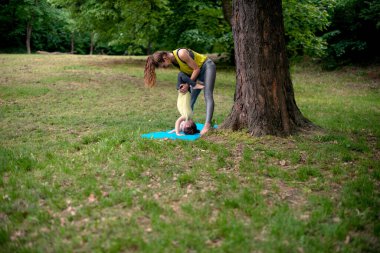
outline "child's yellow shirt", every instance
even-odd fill
[[[193,112],[191,108],[191,96],[190,92],[187,92],[184,94],[180,92],[178,92],[177,106],[178,110],[181,115],[182,116],[186,118],[186,120],[187,120],[192,117]]]

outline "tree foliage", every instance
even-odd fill
[[[0,46],[2,48],[11,48],[18,51],[25,52],[25,42],[27,27],[34,31],[31,35],[31,39],[34,44],[34,48],[39,48],[43,42],[43,38],[52,37],[46,44],[47,47],[54,47],[60,44],[60,42],[65,39],[59,36],[59,32],[62,28],[62,23],[57,16],[56,10],[50,6],[46,0],[12,0],[8,1],[0,1]],[[53,23],[52,20],[58,21]]]
[[[28,24],[32,24],[31,45],[33,50],[62,51],[70,52],[71,40],[75,42],[75,53],[88,53],[92,41],[95,53],[118,54],[148,54],[156,50],[171,49],[179,47],[189,47],[200,52],[232,52],[234,47],[230,22],[230,17],[226,17],[226,13],[230,13],[231,0],[207,0],[201,1],[185,0],[26,0],[0,1],[0,50],[25,52],[25,40]],[[289,57],[308,55],[314,57],[324,57],[330,62],[341,61],[345,62],[372,59],[379,56],[378,43],[380,24],[380,4],[378,0],[282,0],[287,50]]]
[[[59,51],[64,52],[69,50],[70,42],[69,18],[65,10],[56,8],[50,1],[44,0],[12,0],[8,1],[0,1],[0,51],[5,52],[26,52],[25,41],[27,30],[27,25],[30,24],[32,29],[31,38],[31,46],[34,50]]]
[[[330,17],[329,12],[335,5],[335,0],[283,0],[283,10],[284,16],[285,34],[287,42],[287,51],[290,56],[308,55],[311,56],[320,56],[324,55],[327,45],[326,40],[321,36],[317,36],[329,26],[330,22]]]
[[[380,56],[380,52],[379,48],[380,42],[380,1],[376,0],[339,0],[337,5],[332,14],[332,24],[327,32],[324,36],[328,42],[328,55],[325,60],[327,67],[334,67],[339,64],[351,62],[367,62],[378,61]]]
[[[190,47],[199,52],[225,52],[232,42],[232,39],[227,41],[223,38],[226,36],[232,36],[231,29],[228,23],[224,19],[221,7],[221,1],[213,1],[209,0],[205,1],[192,1],[178,0],[180,1],[171,0],[170,4],[172,12],[167,21],[167,37],[170,42],[166,47],[174,48],[178,46],[181,47]],[[161,39],[161,44],[165,44],[165,41]]]

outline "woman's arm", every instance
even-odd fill
[[[192,74],[190,78],[191,80],[196,81],[196,80],[200,73],[200,69],[196,63],[191,57],[189,54],[188,50],[184,49],[180,49],[178,52],[178,54],[179,58],[187,64],[193,70]]]

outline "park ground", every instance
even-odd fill
[[[158,70],[158,86],[150,90],[143,86],[143,58],[114,56],[40,55],[0,55],[0,252],[300,252],[380,252],[380,70],[379,66],[361,67],[347,67],[333,71],[323,71],[319,66],[308,61],[292,65],[291,71],[297,103],[304,115],[317,125],[318,129],[298,133],[285,138],[269,136],[253,137],[244,132],[214,131],[194,142],[142,139],[140,134],[171,129],[177,117],[175,81],[176,69]],[[236,74],[233,69],[219,67],[215,89],[215,124],[221,124],[232,108]],[[195,109],[195,120],[201,123],[204,118],[204,101],[201,95]]]

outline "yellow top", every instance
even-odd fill
[[[178,57],[178,49],[177,49],[173,51],[173,53],[177,62],[178,62],[180,70],[190,76],[194,70],[191,68],[184,62]],[[201,68],[203,64],[207,59],[207,56],[204,55],[188,49],[188,51],[192,52],[194,55],[194,60],[199,68]]]
[[[190,92],[187,92],[184,94],[180,92],[178,92],[177,107],[180,114],[188,120],[192,116],[193,112],[190,105],[191,101],[191,97]]]

